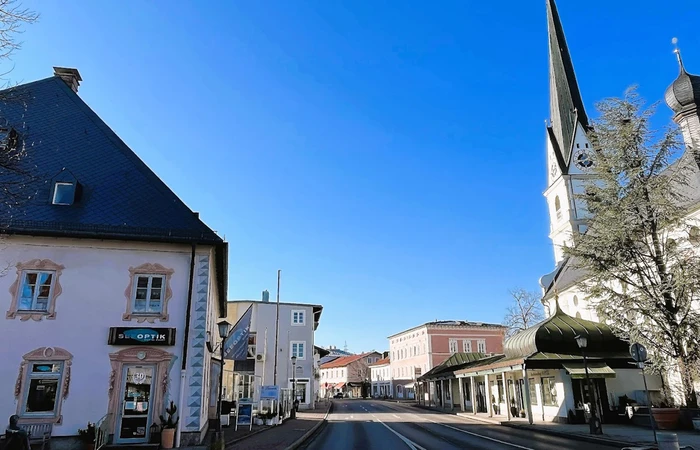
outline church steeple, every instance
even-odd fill
[[[568,164],[578,121],[584,129],[588,129],[588,120],[576,79],[572,62],[557,9],[554,0],[547,0],[547,13],[549,41],[550,112],[551,130],[554,136],[561,163]]]

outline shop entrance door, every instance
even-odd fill
[[[146,443],[149,439],[149,427],[151,426],[153,406],[151,400],[153,392],[153,386],[155,367],[146,365],[124,365],[121,390],[121,400],[115,436],[115,441],[123,443]]]

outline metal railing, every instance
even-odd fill
[[[112,414],[110,413],[104,416],[98,421],[95,424],[95,450],[98,450],[105,446],[108,442],[110,433],[109,425],[110,426]]]

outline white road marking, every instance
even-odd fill
[[[395,418],[400,419],[400,416],[396,415],[397,414],[392,414]]]
[[[427,450],[401,434],[391,428],[382,421],[374,414],[372,415],[378,422],[384,426],[398,437],[412,450]]]

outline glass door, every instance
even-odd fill
[[[133,365],[125,365],[123,375],[121,405],[117,438],[121,442],[147,442],[149,437],[149,429],[152,419],[152,409],[151,400],[155,368],[151,366]]]

